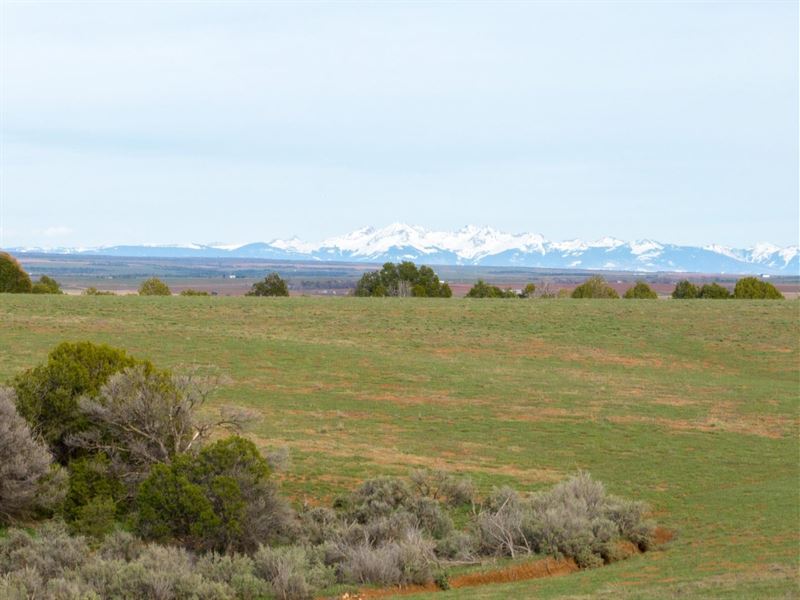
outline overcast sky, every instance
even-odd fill
[[[798,244],[798,2],[480,2],[280,3],[254,2],[0,2],[2,144],[0,192],[5,246],[262,241],[295,235],[312,242],[360,227],[400,221],[442,230],[470,224],[541,233],[550,239],[615,237],[745,247],[759,241]]]

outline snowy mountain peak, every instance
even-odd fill
[[[587,242],[580,239],[552,242],[535,233],[508,233],[486,226],[467,225],[454,231],[435,231],[397,221],[383,228],[366,227],[316,243],[310,243],[299,238],[277,239],[267,243],[241,244],[177,244],[158,246],[124,246],[74,249],[12,248],[13,252],[87,253],[124,256],[203,256],[276,259],[285,260],[331,260],[380,263],[387,261],[411,260],[420,263],[557,268],[604,269],[639,271],[676,271],[718,273],[749,273],[800,274],[800,249],[796,246],[781,247],[768,243],[760,243],[750,248],[740,250],[711,243],[702,247],[671,245],[644,238],[628,242],[610,236]]]

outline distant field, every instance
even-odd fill
[[[44,274],[56,278],[68,294],[78,294],[89,286],[124,294],[135,293],[143,280],[155,276],[167,282],[174,293],[191,288],[227,296],[243,296],[253,284],[274,270],[287,280],[292,295],[349,295],[364,272],[379,269],[380,264],[312,261],[282,261],[258,259],[120,257],[110,256],[41,254],[19,254],[18,258],[25,269],[35,278]],[[717,282],[732,290],[739,276],[731,274],[642,273],[604,271],[600,272],[560,269],[458,265],[433,265],[438,275],[450,284],[455,296],[464,296],[478,278],[499,286],[520,289],[532,281],[540,287],[544,281],[553,291],[564,288],[571,289],[593,274],[601,274],[621,294],[638,280],[646,280],[659,295],[666,297],[672,292],[678,280],[688,278],[699,284]],[[770,278],[772,282],[789,298],[797,298],[800,291],[800,278],[796,275]]]
[[[564,478],[578,469],[587,469],[616,493],[649,501],[659,522],[677,535],[664,549],[609,566],[562,577],[457,590],[435,597],[488,599],[598,596],[610,598],[719,598],[800,597],[800,303],[793,301],[561,301],[316,298],[220,298],[60,297],[0,295],[0,381],[43,360],[49,349],[61,341],[86,339],[121,346],[162,366],[196,363],[218,367],[231,381],[219,392],[216,403],[233,403],[254,409],[260,415],[249,431],[263,447],[289,446],[294,468],[280,481],[284,490],[298,501],[322,502],[376,474],[404,474],[413,466],[435,467],[470,474],[484,491],[504,482],[531,491]]]

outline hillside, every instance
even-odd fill
[[[533,491],[585,468],[615,492],[649,501],[659,522],[676,534],[663,549],[605,567],[558,578],[487,586],[436,595],[442,598],[574,597],[592,594],[616,598],[788,597],[797,592],[798,546],[798,361],[800,357],[800,328],[797,302],[473,301],[334,299],[48,297],[4,295],[0,297],[0,381],[43,360],[48,350],[61,341],[86,339],[116,345],[165,366],[193,363],[216,366],[231,379],[216,400],[251,408],[260,416],[248,431],[263,448],[289,447],[294,468],[280,480],[282,488],[298,502],[328,500],[376,473],[403,474],[417,465],[471,474],[484,492],[504,482]]]

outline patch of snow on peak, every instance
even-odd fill
[[[703,249],[712,252],[726,256],[733,259],[741,260],[742,257],[738,254],[732,249],[728,247],[715,244],[711,244],[709,245],[703,246]]]
[[[589,244],[590,247],[599,248],[603,248],[614,249],[625,244],[625,242],[621,240],[611,237],[604,237]]]
[[[756,244],[750,251],[751,260],[755,262],[760,262],[768,259],[774,254],[780,251],[781,248],[773,244],[765,242],[761,242]]]
[[[631,253],[638,256],[646,254],[651,257],[656,255],[663,250],[663,245],[651,240],[638,240],[629,243]]]
[[[587,243],[579,239],[570,240],[559,242],[554,242],[550,244],[550,247],[564,253],[564,255],[571,254],[581,253],[587,250],[590,247]]]
[[[788,246],[779,251],[779,254],[784,261],[784,264],[788,264],[792,260],[800,254],[800,247],[796,246]]]
[[[284,251],[301,253],[306,254],[311,253],[318,248],[313,244],[307,243],[303,241],[296,236],[295,236],[287,240],[273,240],[269,245],[273,247]]]

